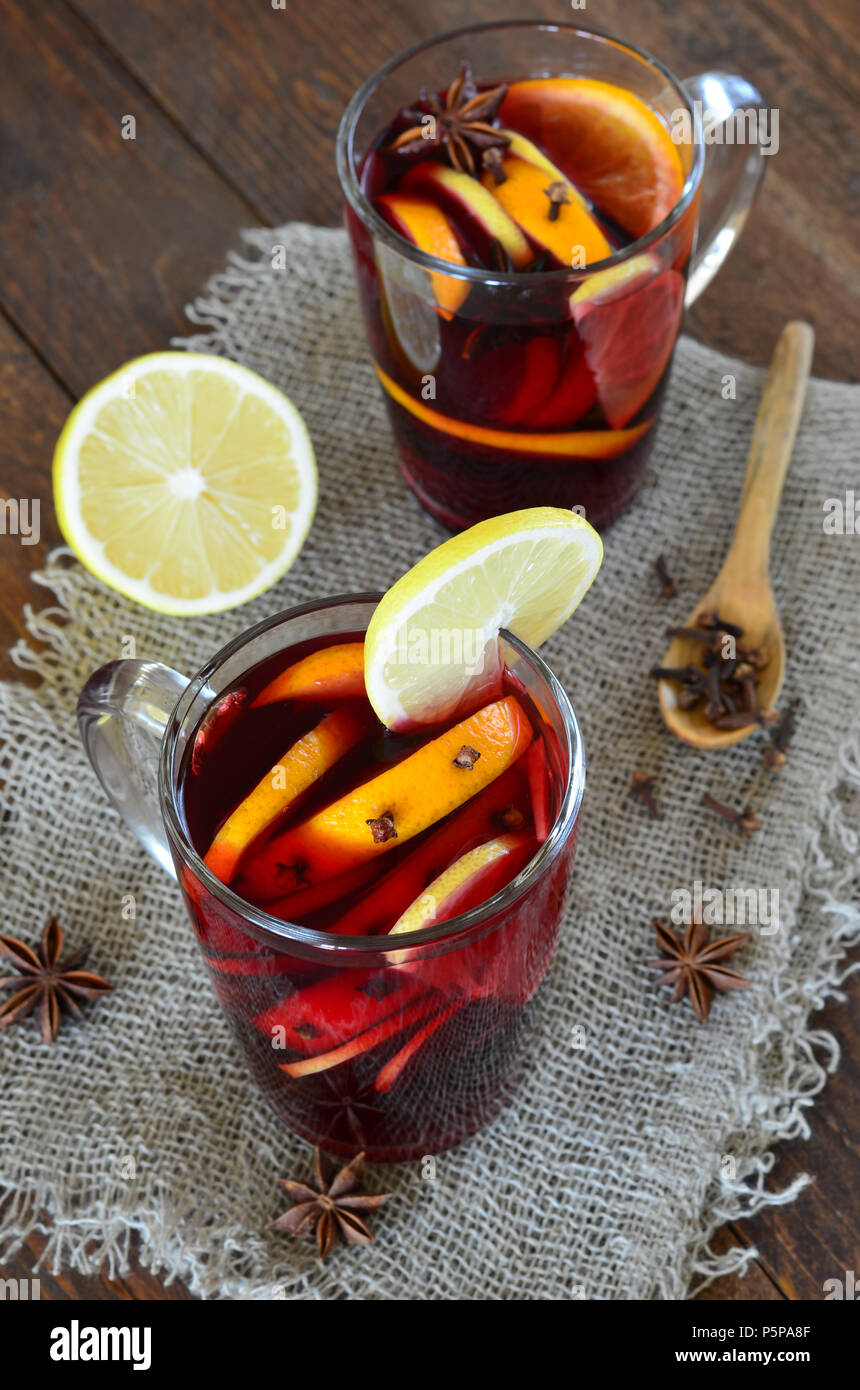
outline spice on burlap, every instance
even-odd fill
[[[176,886],[145,854],[113,813],[86,762],[73,719],[77,691],[91,669],[118,656],[133,633],[137,654],[190,673],[229,639],[266,614],[329,593],[384,588],[443,537],[405,489],[361,327],[344,233],[299,226],[254,231],[192,312],[200,333],[187,345],[234,356],[287,390],[307,420],[321,469],[321,508],[299,560],[271,592],[235,612],[188,620],[159,617],[109,592],[64,556],[50,561],[36,598],[53,606],[27,623],[45,645],[19,649],[20,664],[44,676],[40,692],[0,685],[0,735],[4,785],[2,930],[33,937],[59,902],[70,940],[85,938],[114,991],[98,1002],[98,1027],[64,1029],[50,1050],[33,1029],[11,1028],[0,1036],[0,1181],[8,1198],[0,1222],[0,1254],[48,1218],[47,1263],[120,1270],[135,1231],[143,1260],[211,1296],[347,1299],[546,1298],[679,1298],[710,1276],[744,1267],[755,1252],[735,1246],[713,1257],[707,1245],[719,1224],[796,1195],[806,1179],[773,1193],[767,1154],[779,1139],[807,1134],[808,1106],[838,1051],[810,1014],[839,991],[844,947],[860,937],[855,848],[860,827],[858,538],[824,535],[822,504],[856,484],[857,388],[812,381],[774,538],[773,580],[790,656],[782,705],[801,699],[790,755],[777,776],[762,767],[763,732],[714,757],[675,743],[664,729],[647,671],[668,603],[654,579],[654,555],[683,553],[684,590],[703,593],[724,558],[764,373],[682,339],[679,345],[650,473],[636,502],[607,533],[604,569],[572,621],[546,644],[544,655],[569,690],[583,727],[588,770],[571,901],[526,1069],[513,1102],[492,1127],[430,1163],[378,1169],[379,1186],[396,1193],[372,1245],[319,1262],[314,1247],[265,1230],[274,1213],[272,1174],[305,1171],[308,1147],[279,1127],[255,1088],[205,976]],[[720,889],[779,889],[779,930],[728,923],[714,934],[750,930],[742,961],[753,986],[721,997],[705,1026],[653,984],[651,918],[672,919],[672,893],[700,883]],[[699,802],[703,792],[758,809],[764,828],[740,835]],[[651,820],[626,793],[635,767],[658,779],[661,820]],[[737,400],[722,399],[721,379],[735,376]],[[726,1151],[735,1157],[735,1179],[719,1166]]]

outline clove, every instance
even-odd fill
[[[549,200],[548,217],[550,221],[556,221],[563,205],[570,203],[568,184],[564,181],[556,180],[543,190]]]
[[[742,833],[753,833],[761,829],[763,822],[753,808],[748,806],[741,810],[736,810],[719,801],[709,793],[703,793],[701,800],[701,804],[712,810],[728,822],[738,827]]]
[[[650,819],[654,820],[662,818],[654,800],[653,791],[653,778],[641,771],[636,770],[633,775],[629,789],[629,793],[640,800],[647,810]]]
[[[677,596],[678,592],[678,586],[675,580],[669,572],[666,560],[664,554],[659,554],[655,562],[655,567],[660,584],[662,593],[665,598],[672,598]]]

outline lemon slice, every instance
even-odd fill
[[[60,526],[70,547],[91,573],[131,599],[165,614],[201,614],[235,607],[264,591],[289,568],[305,540],[316,507],[317,475],[312,443],[299,413],[282,393],[251,371],[223,357],[165,351],[135,359],[92,389],[71,412],[56,446],[53,468],[54,497]]]
[[[377,606],[367,631],[365,645],[365,680],[368,697],[380,720],[390,728],[402,729],[448,719],[463,706],[477,701],[485,690],[490,699],[499,675],[498,633],[504,626],[531,646],[538,647],[570,616],[595,578],[604,552],[598,533],[579,514],[550,506],[517,511],[484,521],[438,546],[392,586]]]

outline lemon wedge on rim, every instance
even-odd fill
[[[388,727],[398,729],[445,720],[486,693],[489,699],[498,680],[498,633],[505,627],[533,648],[540,646],[574,611],[594,579],[602,561],[603,545],[595,529],[579,514],[553,507],[535,507],[485,520],[438,546],[397,581],[386,593],[371,618],[365,641],[365,681],[368,697],[378,717]]]

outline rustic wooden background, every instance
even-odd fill
[[[0,0],[0,188],[0,494],[42,499],[42,542],[23,548],[14,537],[0,537],[0,676],[17,675],[5,652],[22,629],[21,606],[45,601],[27,577],[60,538],[50,501],[50,459],[55,438],[74,399],[126,359],[165,346],[183,326],[183,307],[222,263],[242,227],[298,219],[333,225],[341,218],[332,142],[342,107],[360,80],[392,54],[422,37],[474,20],[520,17],[571,20],[622,36],[659,55],[681,77],[713,67],[742,71],[780,110],[780,146],[738,251],[690,315],[687,328],[704,342],[755,362],[765,362],[787,317],[809,318],[817,332],[815,371],[833,379],[855,378],[858,313],[856,129],[859,9],[851,0],[820,0],[814,7],[777,0],[637,0],[587,0],[586,11],[550,0],[284,0],[151,0]],[[841,1069],[811,1113],[812,1139],[783,1146],[772,1180],[777,1188],[805,1169],[817,1180],[796,1204],[719,1234],[718,1250],[739,1239],[761,1251],[747,1279],[724,1279],[705,1292],[705,1299],[818,1299],[823,1281],[860,1267],[857,1133],[860,1048],[849,1007],[827,1008],[818,1021],[835,1032],[844,1050]],[[138,1270],[120,1281],[41,1272],[43,1298],[189,1298],[188,1293]],[[36,1238],[0,1274],[20,1278],[32,1269],[43,1243]],[[136,140],[120,138],[124,115],[136,117]]]

